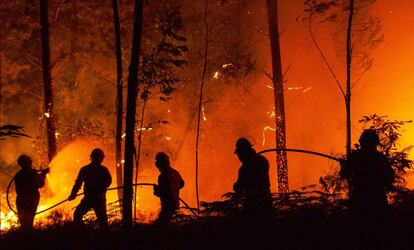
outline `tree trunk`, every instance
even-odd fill
[[[3,24],[3,20],[0,20],[0,127],[2,124],[2,36]]]
[[[347,76],[346,87],[347,85],[345,102],[346,104],[346,118],[347,142],[346,146],[347,158],[348,160],[351,153],[351,76],[352,54],[352,42],[351,38],[352,28],[352,23],[354,8],[354,0],[350,0],[349,13],[347,31],[346,44],[347,48],[347,59],[346,63],[347,71]]]
[[[54,118],[53,107],[52,82],[51,76],[50,59],[49,33],[48,10],[48,0],[40,0],[40,13],[41,35],[42,57],[43,78],[44,84],[44,114],[46,122],[46,126],[48,146],[48,158],[50,162],[56,154],[57,147],[56,146],[56,127]]]
[[[141,39],[143,4],[143,0],[135,0],[135,16],[131,55],[131,59],[129,68],[127,101],[126,112],[126,121],[125,152],[124,178],[123,197],[123,212],[122,210],[123,217],[122,219],[124,228],[130,228],[132,225],[132,191],[133,169],[134,153],[135,149],[134,144],[135,125],[136,119],[135,117],[136,113],[136,102],[138,91],[138,79],[139,57]]]
[[[117,186],[122,186],[123,181],[122,174],[122,130],[123,124],[122,120],[123,116],[123,88],[122,75],[123,71],[122,64],[121,36],[120,31],[120,26],[118,10],[118,4],[117,0],[113,0],[113,11],[114,21],[115,41],[116,57],[117,69],[117,88],[116,111],[116,136],[115,134],[116,173]],[[122,189],[118,189],[118,199],[122,199]]]
[[[198,183],[199,167],[199,138],[200,128],[201,116],[202,106],[203,92],[205,80],[206,70],[207,66],[208,48],[208,23],[207,18],[208,4],[208,0],[205,0],[204,16],[205,30],[205,41],[204,56],[204,60],[201,81],[199,97],[198,112],[197,126],[196,135],[196,144],[195,148],[196,158],[196,171],[195,175],[196,189],[196,197],[197,207],[199,210],[199,187]]]
[[[142,111],[141,115],[140,126],[139,125],[140,129],[138,135],[138,145],[136,159],[136,166],[134,183],[138,183],[138,174],[140,159],[141,150],[142,142],[142,131],[144,123],[145,113],[147,101],[147,99],[145,99],[143,103]],[[135,186],[134,191],[134,220],[136,220],[137,212],[136,208],[137,206],[137,192],[138,186]]]
[[[283,81],[283,76],[281,62],[281,57],[279,40],[278,21],[278,0],[266,0],[268,15],[269,36],[270,40],[272,61],[272,76],[274,91],[275,121],[276,133],[275,132],[276,140],[276,148],[286,148],[286,139],[285,116],[284,100]],[[276,157],[278,193],[279,191],[283,196],[287,195],[289,191],[288,178],[287,156],[285,151],[278,151]]]

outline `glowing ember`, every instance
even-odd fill
[[[202,115],[204,123],[206,120],[207,122],[207,118],[205,113],[204,106],[202,106]]]
[[[271,118],[275,117],[275,111],[270,111],[266,113],[270,116],[268,117]]]
[[[266,142],[266,135],[265,137],[266,131],[270,130],[272,131],[276,131],[276,129],[272,127],[268,126],[266,126],[265,128],[264,126],[263,133],[263,138],[262,145],[264,146]]]
[[[139,128],[137,129],[138,133],[140,131],[149,131],[153,129],[152,127],[147,127],[149,128],[144,127],[143,128]]]
[[[214,79],[218,79],[219,77],[219,73],[220,72],[216,71],[213,76]]]
[[[309,87],[305,89],[304,88],[303,93],[305,93],[312,89],[312,87]]]
[[[288,87],[287,90],[299,90],[303,88],[304,87]]]

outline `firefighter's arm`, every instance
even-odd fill
[[[234,192],[239,193],[241,193],[242,192],[244,188],[243,189],[244,183],[244,177],[242,168],[240,168],[238,173],[238,177],[237,181],[233,184],[233,188]]]
[[[181,176],[180,177],[180,181],[179,186],[180,184],[179,188],[182,189],[184,187],[185,183]]]
[[[77,194],[81,187],[84,180],[84,173],[81,168],[81,171],[79,173],[71,192],[70,197],[69,195],[68,200],[73,200],[75,199]]]
[[[47,169],[42,170],[40,174],[37,175],[37,184],[38,188],[40,188],[44,187],[45,183],[45,178],[47,173],[49,173],[49,168],[45,168]]]
[[[161,189],[163,185],[163,182],[161,174],[158,178],[158,185],[154,185],[153,194],[158,197],[162,196],[161,195]]]

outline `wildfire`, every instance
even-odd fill
[[[11,211],[7,213],[1,212],[0,213],[0,231],[5,231],[9,230],[14,227],[16,227],[18,223],[17,220],[17,216]]]
[[[41,199],[37,211],[41,211],[66,199],[68,196],[79,171],[81,167],[89,163],[89,155],[93,148],[100,147],[105,151],[105,147],[96,143],[91,140],[79,140],[65,146],[52,161],[49,166],[51,170],[47,177],[47,185],[41,189]],[[138,214],[137,219],[142,222],[149,222],[155,219],[159,206],[159,199],[153,195],[153,190],[149,187],[139,187],[137,192],[138,196],[136,205]],[[121,216],[118,202],[119,198],[115,189],[107,192],[107,202],[108,214],[111,220],[120,220]],[[18,226],[18,220],[16,215],[11,211],[9,212],[0,212],[0,218],[1,220],[0,229],[6,231]],[[70,220],[74,208],[80,201],[81,197],[77,197],[74,201],[66,202],[56,208],[61,213],[63,218]],[[35,216],[35,227],[43,226],[52,223],[57,223],[50,216],[55,210],[53,209]],[[113,181],[111,187],[117,187],[115,171],[116,166],[115,161],[108,153],[102,165],[107,166],[112,176]],[[143,168],[140,172],[140,182],[153,182],[157,181],[156,172],[149,171]],[[10,194],[12,200],[15,195],[13,190]],[[171,140],[173,137],[166,137],[166,140]],[[91,215],[86,216],[94,216],[93,212]]]

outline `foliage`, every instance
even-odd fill
[[[293,191],[289,192],[289,199],[282,198],[280,194],[276,193],[272,194],[272,200],[274,216],[278,218],[289,217],[296,215],[310,213],[315,213],[326,216],[343,214],[346,209],[346,197],[338,197],[337,193],[330,193],[323,190],[317,185],[312,185],[301,188],[301,190]],[[201,214],[208,216],[235,217],[242,216],[242,205],[244,201],[243,195],[232,193],[226,193],[223,197],[223,201],[205,202],[201,202]]]
[[[370,14],[372,7],[377,0],[355,0],[354,9],[354,15],[352,25],[352,50],[351,48],[352,63],[353,85],[357,83],[372,66],[374,60],[372,54],[377,47],[383,42],[382,24],[380,18]],[[323,26],[326,27],[335,26],[330,30],[336,30],[332,35],[336,40],[345,41],[345,36],[349,7],[349,0],[304,0],[304,13],[306,14],[299,19],[304,21],[308,27],[315,45],[322,55],[324,62],[330,66],[335,64],[327,60],[321,49],[313,30],[313,26],[317,25],[319,29]],[[337,52],[340,57],[345,58],[345,46],[334,46],[337,48],[343,48]]]
[[[159,86],[160,92],[163,96],[160,97],[161,100],[167,100],[167,97],[170,96],[175,89],[174,85],[180,81],[175,70],[178,68],[183,67],[187,62],[184,57],[184,53],[188,51],[187,45],[182,44],[187,40],[185,36],[182,35],[183,24],[181,19],[181,15],[179,7],[176,6],[169,8],[164,7],[160,9],[153,9],[153,19],[161,37],[157,44],[151,49],[142,52],[142,57],[140,74],[139,79],[142,86],[141,98],[145,100],[150,97],[152,88]]]

